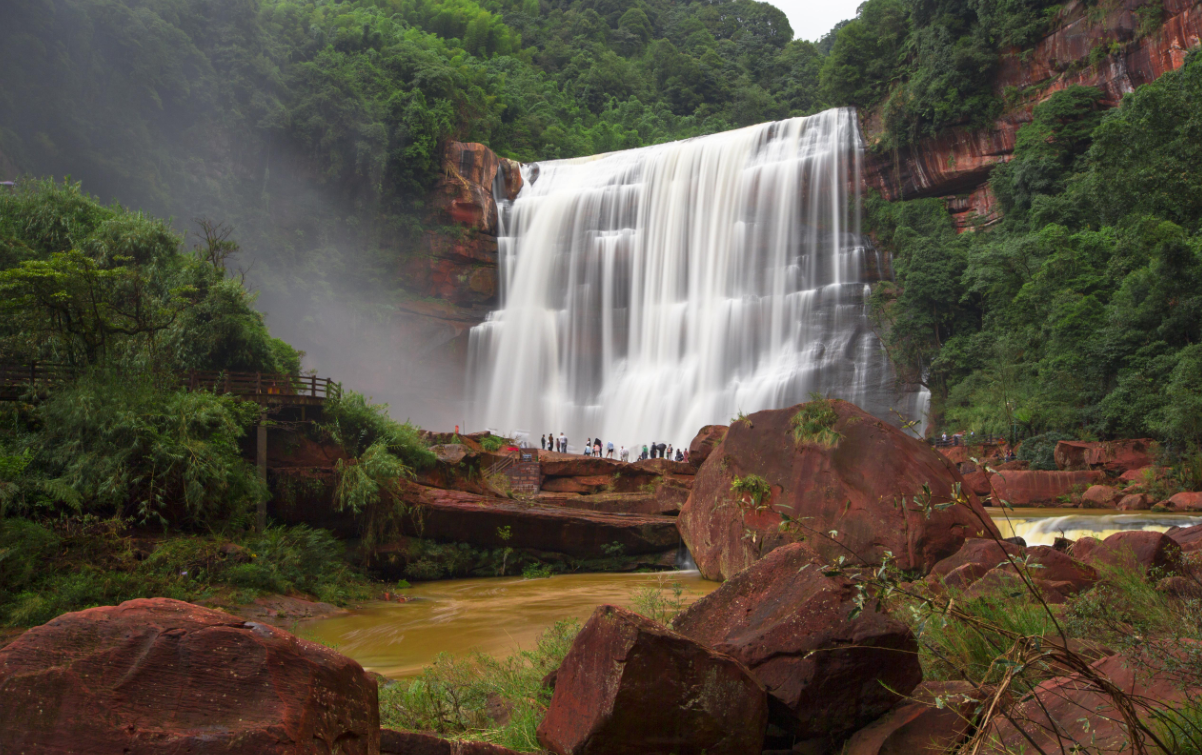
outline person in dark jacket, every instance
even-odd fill
[[[657,447],[659,458],[665,458],[665,454],[667,446],[665,443],[658,443]]]

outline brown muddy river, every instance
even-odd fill
[[[477,650],[500,658],[520,649],[532,648],[539,633],[561,619],[585,620],[598,604],[609,603],[632,607],[637,591],[646,587],[680,582],[689,603],[717,588],[720,584],[703,580],[695,570],[655,574],[575,574],[528,580],[518,577],[464,579],[418,584],[402,592],[414,599],[406,603],[372,603],[350,613],[302,626],[299,634],[333,645],[368,669],[396,679],[415,676],[441,651],[461,655]],[[1003,536],[1022,535],[1030,545],[1051,544],[1058,535],[1074,539],[1091,536],[1103,538],[1121,530],[1148,529],[1163,531],[1174,525],[1185,526],[1202,523],[1201,516],[1144,512],[1122,513],[1108,510],[1018,509],[1003,514],[991,510]]]
[[[582,624],[598,605],[607,603],[632,607],[636,593],[644,587],[679,582],[685,587],[683,597],[690,602],[716,589],[720,584],[703,580],[696,571],[649,574],[570,574],[538,579],[516,577],[464,579],[422,583],[402,591],[413,600],[404,604],[376,602],[356,611],[303,626],[300,635],[332,645],[372,671],[394,678],[414,677],[440,652],[463,654],[476,650],[502,658],[517,650],[532,648],[539,634],[560,619],[578,619]]]

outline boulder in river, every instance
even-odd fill
[[[922,680],[916,641],[909,627],[866,604],[862,612],[853,617],[857,587],[846,577],[825,575],[818,555],[799,542],[780,547],[749,568],[729,579],[722,587],[697,601],[675,619],[673,626],[684,635],[740,660],[768,690],[773,723],[803,739],[825,738],[833,742],[880,716]]]
[[[744,755],[761,751],[768,715],[765,691],[739,662],[635,613],[605,604],[597,608],[576,639],[557,672],[552,701],[537,732],[541,745],[560,755]]]
[[[0,719],[0,752],[104,753],[274,754],[338,753],[368,755],[380,751],[377,685],[356,662],[328,648],[298,638],[282,630],[176,600],[155,597],[65,614],[27,632],[0,651]]]
[[[1168,501],[1168,507],[1176,511],[1192,511],[1190,512],[1202,511],[1202,492],[1179,492],[1172,496]]]
[[[1161,532],[1136,530],[1116,533],[1099,542],[1096,538],[1083,538],[1074,543],[1071,556],[1089,564],[1120,566],[1129,566],[1144,570],[1155,568],[1169,570],[1181,565],[1181,546],[1169,536]]]
[[[1105,485],[1095,484],[1086,489],[1080,498],[1084,508],[1105,508],[1110,509],[1117,508],[1121,495],[1115,488]]]
[[[692,492],[679,517],[680,532],[704,577],[716,580],[727,579],[780,546],[803,539],[828,561],[842,556],[859,563],[879,563],[888,551],[899,568],[926,571],[939,560],[957,551],[966,538],[997,531],[973,492],[962,488],[966,504],[935,508],[953,499],[963,480],[955,466],[927,444],[842,400],[826,399],[785,409],[758,412],[733,423],[722,442],[699,468]],[[800,421],[824,429],[810,437]]]

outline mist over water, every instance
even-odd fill
[[[685,141],[586,158],[539,163],[524,167],[525,187],[514,202],[501,204],[500,264],[501,307],[471,333],[468,368],[469,426],[505,432],[565,432],[576,448],[589,436],[637,448],[654,441],[685,445],[702,425],[728,422],[740,413],[798,404],[815,391],[850,400],[881,417],[892,418],[891,408],[916,417],[922,407],[918,393],[897,394],[892,370],[866,315],[866,298],[872,282],[887,274],[884,263],[860,235],[859,173],[862,148],[854,111],[842,109]]]

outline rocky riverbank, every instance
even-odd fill
[[[0,648],[0,749],[16,752],[87,752],[492,753],[539,750],[564,755],[631,753],[812,753],[1013,752],[1032,742],[1047,754],[1103,746],[1107,752],[1179,752],[1202,741],[1197,702],[1202,692],[1202,525],[1163,533],[1135,531],[1038,547],[1000,537],[954,459],[841,401],[822,400],[784,410],[755,413],[724,428],[705,428],[692,445],[692,465],[545,456],[539,481],[562,480],[585,491],[506,495],[498,455],[475,438],[438,438],[439,465],[401,487],[408,527],[424,521],[422,535],[471,537],[476,547],[551,552],[576,560],[607,555],[636,562],[674,551],[679,537],[693,549],[701,570],[726,581],[688,608],[650,600],[641,614],[620,606],[600,605],[581,629],[558,625],[538,646],[508,660],[437,661],[420,679],[383,685],[352,659],[268,625],[270,614],[296,608],[260,599],[255,617],[159,598],[63,614]],[[1152,455],[1138,441],[1108,446],[1072,443],[1056,450],[1060,472],[1119,479]],[[671,506],[651,511],[664,488],[688,491],[678,517]],[[375,558],[383,564],[393,546],[413,537],[378,543]]]

